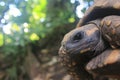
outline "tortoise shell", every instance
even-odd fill
[[[94,4],[89,8],[88,9],[85,13],[84,17],[81,19],[77,25],[77,27],[83,26],[84,25],[88,22],[93,20],[100,19],[104,18],[105,16],[114,15],[120,15],[120,0],[94,0]]]

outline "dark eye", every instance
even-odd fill
[[[76,34],[73,38],[73,42],[77,42],[81,40],[83,37],[83,33],[80,32]]]

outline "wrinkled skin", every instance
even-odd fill
[[[82,27],[77,28],[73,30],[67,34],[65,36],[61,44],[61,47],[59,51],[60,59],[60,60],[66,68],[70,74],[74,76],[77,80],[93,80],[93,76],[90,74],[88,72],[85,68],[86,64],[94,57],[98,55],[103,51],[105,50],[107,46],[106,47],[104,41],[101,37],[100,30],[99,32],[98,26],[97,28],[95,24],[88,24]]]

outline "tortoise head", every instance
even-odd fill
[[[63,51],[67,54],[71,54],[69,55],[73,54],[76,55],[74,54],[86,53],[90,52],[94,54],[94,53],[103,51],[103,50],[105,47],[104,43],[101,37],[100,31],[99,30],[96,26],[95,24],[90,24],[86,25],[82,27],[77,28],[66,34],[63,39],[61,45],[61,49],[59,50],[65,50]]]

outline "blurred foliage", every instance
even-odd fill
[[[57,29],[57,26],[61,26],[66,24],[70,24],[75,22],[77,17],[75,13],[75,8],[78,7],[74,5],[76,4],[75,1],[79,2],[77,1],[79,0],[73,0],[73,3],[70,2],[70,0],[0,0],[0,46],[1,50],[0,51],[4,59],[11,63],[17,64],[20,60],[23,60],[23,58],[26,54],[26,47],[29,46],[30,43],[44,39],[42,40],[44,40],[46,36],[54,30]],[[12,75],[9,76],[12,76],[11,80],[17,80],[16,77],[16,67],[12,67],[10,70],[6,70]],[[92,4],[93,0],[83,0],[83,2],[88,4],[87,7],[86,6],[80,11],[85,12],[88,6],[89,6]],[[36,45],[41,45],[42,43],[38,44]],[[58,38],[58,35],[56,35],[57,36]],[[55,33],[57,34],[57,32]],[[53,36],[55,36],[54,34]],[[81,6],[81,3],[80,4]],[[59,28],[58,29],[59,31]]]
[[[71,4],[69,0],[68,1],[62,0],[28,0],[30,1],[24,0],[2,0],[0,1],[1,11],[1,30],[2,32],[0,36],[0,44],[3,48],[5,54],[6,52],[6,55],[12,54],[18,56],[16,55],[20,53],[19,49],[21,46],[21,49],[25,47],[28,44],[33,41],[42,39],[43,38],[50,32],[51,32],[53,28],[59,25],[61,25],[74,22],[75,21],[74,19],[73,8],[73,4]],[[20,54],[24,54],[24,51],[23,53]],[[15,13],[14,11],[15,9]]]

